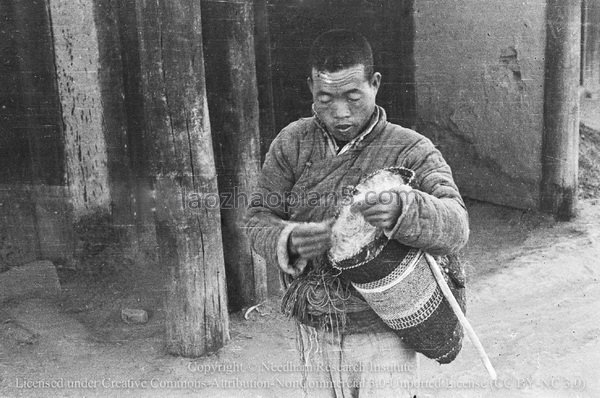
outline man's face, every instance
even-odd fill
[[[358,136],[374,112],[376,95],[380,84],[381,77],[380,73],[375,73],[369,79],[365,76],[364,65],[356,65],[336,72],[318,71],[313,67],[308,83],[313,97],[314,108],[320,120],[324,122],[329,132],[338,140],[349,141]]]

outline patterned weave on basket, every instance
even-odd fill
[[[412,249],[410,255],[404,258],[393,272],[384,278],[379,280],[364,284],[353,284],[356,289],[365,299],[376,313],[392,328],[396,330],[409,328],[425,321],[438,307],[443,297],[440,290],[432,276],[421,251]]]

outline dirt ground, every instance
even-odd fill
[[[584,176],[578,217],[570,222],[558,223],[544,215],[470,201],[471,239],[463,253],[468,269],[468,316],[498,372],[498,381],[491,383],[471,341],[466,340],[460,355],[452,364],[441,366],[423,357],[420,362],[421,397],[600,397],[600,383],[597,366],[600,361],[600,268],[600,173],[594,174],[600,164],[600,136],[592,127],[582,132],[582,172]],[[243,313],[231,313],[231,341],[215,355],[195,360],[168,356],[163,347],[162,275],[155,264],[147,263],[132,274],[90,279],[60,271],[63,297],[55,302],[33,299],[9,303],[0,309],[0,319],[29,331],[33,335],[0,339],[0,397],[69,397],[122,396],[165,397],[190,396],[215,397],[301,397],[299,386],[300,375],[296,370],[295,328],[278,311],[278,297],[273,297],[244,319]],[[127,325],[120,320],[120,310],[123,306],[147,309],[151,318],[146,325]]]

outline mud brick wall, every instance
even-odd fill
[[[450,164],[463,196],[519,208],[537,208],[539,200],[543,119],[545,26],[545,2],[525,2],[518,0],[497,1],[493,0],[457,0],[445,2],[429,0],[415,0],[415,79],[417,95],[417,129],[433,140]]]

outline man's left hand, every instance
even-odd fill
[[[387,191],[372,198],[367,198],[363,201],[352,204],[352,211],[357,211],[361,212],[366,221],[377,228],[389,229],[393,228],[402,212],[402,200],[400,192],[391,191]]]

